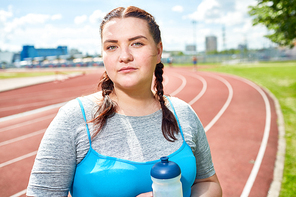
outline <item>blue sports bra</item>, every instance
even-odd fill
[[[85,157],[76,167],[74,178],[70,192],[71,192],[72,197],[80,197],[84,196],[91,197],[133,197],[143,193],[152,191],[152,182],[150,174],[150,170],[154,164],[161,160],[157,160],[145,162],[136,162],[118,158],[101,155],[92,148],[91,143],[91,138],[88,126],[86,123],[87,132],[90,145],[90,149]],[[196,165],[195,158],[190,147],[185,141],[179,121],[174,108],[168,97],[169,101],[177,121],[183,140],[182,146],[176,151],[168,156],[171,162],[172,160],[179,165],[181,169],[181,179],[184,197],[190,197],[191,193],[191,187],[194,182],[196,174]],[[84,109],[81,101],[78,99],[85,122],[87,123]]]

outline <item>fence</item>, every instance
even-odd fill
[[[198,62],[203,64],[210,63],[234,64],[241,63],[246,63],[262,61],[283,61],[296,60],[296,46],[292,49],[287,49],[269,48],[260,50],[248,51],[242,51],[238,54],[221,54],[209,55],[202,53],[197,54]],[[68,61],[64,64],[52,64],[54,63],[44,65],[42,64],[36,64],[38,65],[31,64],[24,67],[29,68],[36,68],[57,67],[77,67],[84,66],[82,67],[103,66],[103,61],[96,62],[80,63],[75,63],[72,61]],[[173,58],[173,63],[188,64],[192,64],[193,55],[183,55],[181,56],[170,56],[162,59],[162,62],[167,63],[169,58]],[[11,64],[0,62],[0,69],[16,67],[14,63],[9,63]]]
[[[196,56],[198,59],[198,63],[220,63],[229,64],[246,63],[264,61],[283,61],[296,60],[296,53],[287,53],[287,51],[283,50],[273,49],[275,48],[270,48],[268,49],[261,50],[255,51],[250,51],[242,52],[238,54],[216,54],[212,55],[202,54],[197,54]],[[193,55],[184,55],[182,56],[171,56],[173,59],[173,63],[190,64],[192,64]],[[167,62],[165,57],[162,62]]]

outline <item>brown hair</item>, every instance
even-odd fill
[[[178,139],[174,135],[179,133],[179,130],[177,122],[172,112],[166,107],[164,98],[163,83],[163,69],[164,65],[160,62],[156,66],[154,73],[155,77],[155,83],[154,87],[156,90],[156,97],[159,101],[161,105],[162,111],[162,132],[165,138],[169,141],[174,141]],[[102,32],[105,24],[111,20],[115,18],[122,18],[133,17],[141,19],[147,21],[149,30],[156,44],[161,43],[161,36],[159,28],[153,16],[147,12],[139,8],[132,6],[126,8],[120,7],[114,9],[106,15],[102,22],[100,27],[101,37],[102,39]],[[102,93],[103,99],[102,104],[98,108],[97,112],[95,114],[95,118],[90,122],[94,122],[97,127],[96,131],[92,137],[96,136],[104,126],[106,122],[109,117],[113,116],[116,111],[117,104],[108,96],[113,91],[114,87],[113,83],[105,71],[98,86],[98,87],[102,89]]]

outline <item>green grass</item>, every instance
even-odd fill
[[[45,76],[52,75],[61,74],[63,75],[73,73],[78,71],[74,71],[58,72],[58,73],[54,71],[45,71],[37,72],[39,71],[29,72],[7,72],[3,71],[5,72],[0,72],[0,79],[18,78],[27,77]]]
[[[55,72],[0,72],[0,79],[16,78],[27,77],[43,76],[50,75],[55,75]]]
[[[296,196],[296,61],[292,62],[280,62],[266,63],[238,65],[223,65],[207,68],[200,68],[199,70],[216,72],[220,72],[227,73],[243,77],[252,81],[263,87],[268,89],[276,96],[279,101],[282,111],[284,117],[285,127],[286,151],[284,168],[284,172],[280,197],[285,197]]]

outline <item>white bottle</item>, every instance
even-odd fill
[[[181,170],[179,166],[174,162],[170,161],[168,161],[168,157],[162,157],[160,162],[157,163],[152,167],[151,172],[151,178],[153,182],[152,186],[153,192],[153,197],[183,197],[182,184],[180,180],[181,176]]]

